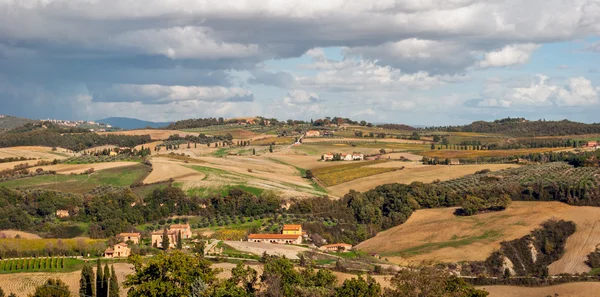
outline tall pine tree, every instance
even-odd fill
[[[102,295],[103,287],[103,282],[104,280],[102,268],[100,259],[98,259],[97,262],[96,281],[96,293],[98,297],[104,296]]]
[[[115,267],[111,265],[111,274],[109,286],[109,292],[108,297],[119,297],[119,285],[116,274],[114,268]]]
[[[170,244],[170,242],[167,229],[165,226],[163,233],[162,243],[162,247],[165,251],[166,250],[169,248]]]

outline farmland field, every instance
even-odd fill
[[[565,148],[534,148],[530,149],[525,149],[503,150],[444,150],[446,149],[439,150],[435,150],[423,151],[418,154],[432,158],[436,157],[441,159],[448,158],[465,158],[488,157],[509,157],[519,155],[524,155],[532,153],[540,153],[556,151],[565,150]]]
[[[141,164],[137,164],[132,166],[108,169],[94,172],[93,174],[85,175],[48,175],[31,177],[7,181],[0,183],[0,186],[5,186],[11,188],[38,189],[42,189],[76,193],[82,194],[90,191],[99,185],[128,186],[137,181],[141,181],[148,174],[149,166]],[[72,166],[83,166],[81,165],[69,165]]]
[[[332,166],[320,168],[313,170],[313,175],[326,186],[332,186],[351,181],[360,178],[374,175],[397,170],[397,168],[375,167],[368,166],[371,165],[379,164],[386,161],[367,161],[363,162],[359,161],[352,161],[348,164],[334,165]]]
[[[543,287],[528,287],[506,286],[482,286],[477,288],[490,292],[489,297],[520,297],[524,296],[533,297],[545,297],[549,296],[572,297],[581,297],[598,296],[598,292],[600,291],[600,282],[580,282],[576,283],[572,283]]]
[[[444,181],[458,178],[465,175],[472,174],[480,170],[487,169],[494,171],[509,168],[518,167],[518,165],[512,164],[491,164],[469,165],[454,166],[432,165],[424,165],[407,162],[389,162],[377,164],[373,166],[394,166],[396,167],[405,166],[405,169],[380,174],[361,178],[329,187],[328,189],[332,195],[341,197],[351,190],[362,191],[366,191],[380,185],[392,183],[400,183],[409,184],[416,181],[425,183],[429,183],[438,180]]]
[[[499,248],[502,241],[507,241],[523,237],[542,223],[552,218],[573,221],[577,226],[577,231],[567,241],[564,257],[549,266],[551,274],[588,272],[590,268],[584,263],[585,257],[592,251],[600,240],[600,228],[596,228],[594,222],[600,215],[600,208],[571,206],[560,202],[513,202],[505,211],[481,214],[468,217],[454,216],[455,208],[423,209],[413,213],[406,223],[380,233],[375,237],[359,244],[357,248],[362,251],[375,252],[395,263],[401,264],[431,261],[451,262],[484,260],[495,250]]]

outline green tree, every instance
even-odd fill
[[[109,285],[109,292],[108,297],[119,297],[119,285],[118,281],[114,268],[115,267],[111,265],[111,275]]]
[[[0,289],[0,297],[5,297],[6,296],[4,291],[1,287]]]
[[[108,297],[109,289],[109,281],[111,276],[111,272],[109,267],[107,263],[106,263],[104,267],[103,284],[102,296],[98,294],[97,297]]]
[[[34,293],[29,295],[29,297],[69,297],[71,296],[69,287],[65,283],[59,279],[48,279],[45,284],[41,285],[36,288]]]
[[[177,244],[176,242],[177,246],[177,249],[181,250],[183,248],[182,237],[181,231],[179,231],[178,233],[177,240]]]
[[[371,276],[366,276],[366,279],[361,276],[356,277],[358,278],[353,278],[345,280],[343,284],[335,289],[335,297],[377,297],[381,295],[381,287]]]
[[[463,279],[453,276],[439,268],[432,266],[425,266],[423,267],[412,267],[400,271],[390,280],[391,288],[385,290],[385,296],[394,297],[411,297],[434,296],[463,297],[486,297],[489,293],[484,291],[475,289],[474,287],[466,283]]]
[[[82,269],[80,281],[80,285],[79,294],[82,296],[95,296],[95,281],[93,269],[90,265],[86,263]]]
[[[162,242],[162,246],[163,250],[168,250],[170,245],[170,240],[168,234],[167,227],[165,227],[163,231]]]
[[[462,205],[461,203],[463,213],[468,216],[473,215],[482,210],[486,209],[486,202],[482,199],[478,197],[470,195],[469,195],[462,201]]]
[[[314,176],[312,170],[308,169],[310,170],[306,170],[305,174],[305,178],[310,179],[312,179]]]
[[[433,142],[437,142],[436,143],[440,141],[441,139],[442,138],[438,135],[434,135],[433,138]]]
[[[103,285],[104,277],[100,259],[97,260],[96,275],[96,294],[98,297],[102,297]]]
[[[166,253],[162,252],[144,264],[140,256],[133,256],[128,260],[135,266],[135,272],[127,277],[124,286],[129,289],[128,293],[128,297],[143,297],[150,296],[171,297],[192,296],[194,287],[208,288],[212,287],[216,280],[216,272],[210,266],[210,262],[196,255],[187,255],[180,251],[175,251],[171,253]]]
[[[269,152],[272,153],[273,153],[273,146],[271,143],[269,147]]]

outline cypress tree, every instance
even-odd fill
[[[97,262],[96,281],[96,293],[98,297],[104,296],[102,295],[103,285],[103,280],[104,280],[102,268],[100,259],[98,259]]]
[[[114,268],[115,267],[111,265],[111,274],[109,286],[109,292],[108,297],[119,297],[119,286],[116,274]]]
[[[181,231],[178,232],[177,243],[177,249],[181,250],[182,248],[182,236]]]
[[[169,249],[170,243],[169,237],[168,234],[166,226],[163,232],[162,244],[162,248],[165,250]]]
[[[102,295],[98,295],[98,297],[106,297],[108,296],[109,288],[109,281],[111,273],[110,274],[110,269],[108,265],[109,264],[105,264],[104,270],[103,287]]]

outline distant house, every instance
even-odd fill
[[[333,160],[334,156],[334,154],[330,153],[326,153],[322,155],[322,160],[326,161],[330,161]]]
[[[70,216],[69,211],[67,210],[56,210],[56,217],[61,218],[65,218]]]
[[[302,235],[296,235],[274,234],[250,234],[248,237],[248,242],[272,243],[277,244],[302,244]]]
[[[353,155],[351,154],[347,154],[343,153],[342,155],[341,153],[341,160],[346,161],[352,161],[353,159]]]
[[[586,147],[591,147],[595,148],[598,147],[598,142],[596,141],[589,141],[586,143]]]
[[[305,137],[317,137],[321,136],[321,133],[317,130],[310,130],[305,133]]]
[[[139,244],[141,238],[141,234],[139,233],[121,233],[117,236],[122,242],[126,242],[130,241],[134,244]]]
[[[260,242],[264,243],[285,244],[302,244],[302,235],[306,233],[302,229],[302,225],[284,225],[283,229],[282,234],[250,234],[248,237],[248,242]]]
[[[459,159],[451,159],[449,165],[460,165],[460,163]]]
[[[362,154],[357,153],[353,153],[352,155],[352,159],[355,160],[364,160],[364,155]]]
[[[161,231],[156,231],[151,234],[152,247],[153,246],[159,248],[163,248],[163,239],[164,231],[160,230]],[[169,239],[169,248],[173,248],[175,247],[177,242],[178,232],[172,231],[170,230],[166,232]]]
[[[333,244],[325,245],[320,247],[319,250],[327,252],[343,252],[351,250],[353,246],[351,244],[341,243],[335,243],[337,244]]]
[[[191,228],[189,224],[176,224],[170,226],[169,230],[177,232],[181,231],[182,239],[191,239],[193,235]]]
[[[126,243],[118,243],[113,246],[106,249],[104,255],[105,258],[124,258],[128,257],[131,253],[131,250]]]
[[[111,150],[109,153],[109,156],[114,156],[118,155],[117,152]]]

